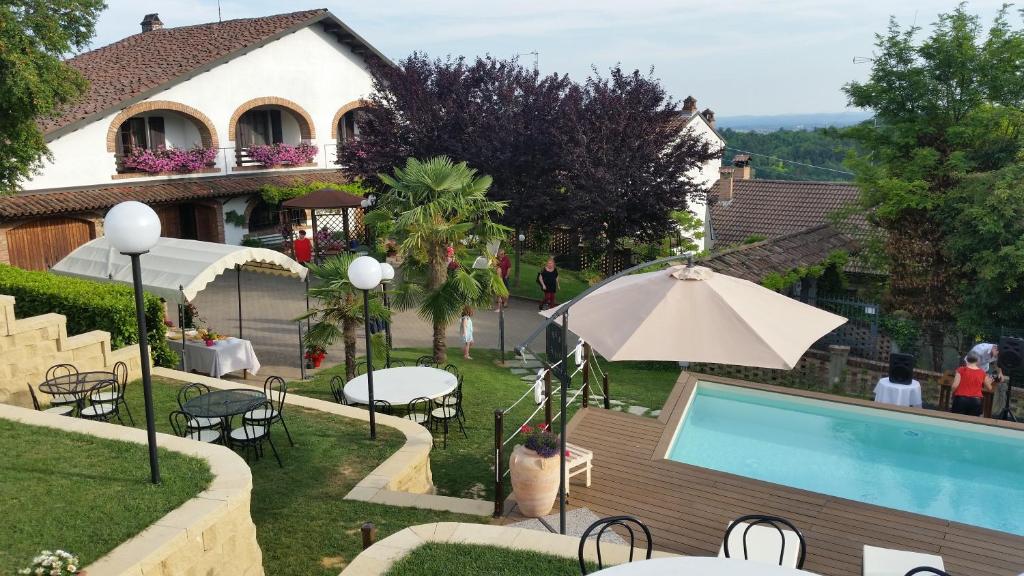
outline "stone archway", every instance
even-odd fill
[[[293,114],[298,124],[301,138],[307,141],[315,139],[315,128],[311,116],[298,104],[289,100],[277,97],[260,97],[248,101],[239,106],[231,116],[228,126],[228,138],[231,142],[236,140],[236,129],[239,120],[244,113],[254,108],[262,106],[276,106],[286,109]]]
[[[176,112],[190,119],[196,126],[199,132],[202,144],[206,148],[219,148],[219,140],[212,121],[203,113],[197,109],[180,103],[169,101],[156,100],[137,103],[122,110],[112,121],[108,129],[106,141],[107,151],[113,153],[117,152],[117,137],[120,126],[128,119],[138,114],[158,110],[167,110]]]

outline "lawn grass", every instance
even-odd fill
[[[512,296],[539,301],[543,295],[540,287],[536,280],[537,275],[546,263],[549,255],[533,252],[523,252],[520,261],[520,285],[515,287],[515,269],[510,270],[510,292]],[[559,267],[559,289],[556,295],[556,302],[566,302],[589,287],[589,283],[585,280],[580,272]],[[510,258],[515,256],[510,254]]]
[[[159,452],[162,483],[158,486],[150,484],[147,445],[123,442],[0,420],[0,452],[4,461],[0,473],[0,499],[5,529],[0,534],[0,574],[13,574],[26,567],[40,551],[62,549],[76,554],[84,565],[96,560],[206,488],[213,478],[205,460],[166,450]]]
[[[415,576],[449,574],[461,576],[574,576],[580,574],[577,560],[534,552],[482,545],[427,543],[415,549],[408,555],[393,564],[385,576]],[[597,569],[595,565],[588,562],[588,573]]]
[[[296,445],[290,447],[282,428],[275,426],[273,437],[285,466],[280,469],[267,446],[267,457],[251,464],[253,475],[251,514],[256,526],[266,574],[274,576],[335,575],[361,551],[360,525],[369,521],[377,526],[379,539],[409,526],[440,521],[487,522],[487,518],[342,500],[351,488],[402,445],[405,436],[393,429],[379,425],[377,441],[369,441],[367,423],[288,405],[284,415]],[[153,390],[158,431],[170,432],[167,414],[176,407],[176,394],[182,383],[155,378]],[[144,426],[141,383],[129,384],[128,399],[138,427]]]
[[[439,494],[478,499],[493,499],[494,431],[494,410],[510,406],[532,386],[532,382],[525,382],[505,368],[496,365],[498,351],[478,348],[473,353],[473,360],[467,361],[457,354],[449,354],[449,362],[457,366],[464,377],[464,404],[468,440],[456,428],[450,433],[448,449],[442,449],[440,433],[434,434],[439,444],[430,454],[433,479]],[[681,372],[676,363],[634,362],[613,363],[603,362],[600,366],[609,374],[611,398],[627,403],[660,410]],[[311,381],[290,383],[289,391],[332,401],[328,380],[334,375],[344,375],[344,367],[340,365],[320,371]],[[510,435],[536,408],[531,395],[505,415],[505,436]],[[402,360],[408,365],[414,365],[416,358],[430,352],[426,349],[394,349],[392,358]],[[592,379],[595,394],[600,392],[599,376]],[[573,386],[578,388],[582,383],[582,375],[573,378]],[[542,409],[533,419],[534,423],[543,421],[544,413]],[[578,401],[570,409],[570,419],[580,405]],[[558,413],[557,404],[553,409],[553,415]]]

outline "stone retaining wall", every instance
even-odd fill
[[[165,434],[157,434],[157,442],[160,447],[204,459],[209,465],[214,478],[209,487],[84,569],[91,576],[176,576],[188,574],[216,574],[220,576],[263,576],[262,555],[256,539],[256,529],[249,512],[252,479],[249,467],[242,458],[223,446],[197,442]],[[110,439],[145,444],[147,440],[144,430],[56,415],[0,404],[0,418],[13,421]]]
[[[111,350],[109,333],[104,331],[93,331],[68,337],[66,327],[66,317],[59,314],[47,314],[18,320],[14,313],[15,297],[0,294],[0,402],[27,407],[32,406],[27,384],[35,387],[44,380],[47,369],[55,364],[66,363],[74,364],[80,371],[99,370],[111,370],[117,361],[123,361],[129,366],[129,380],[138,378],[141,373],[139,352],[137,346],[130,346],[116,350]],[[36,392],[41,403],[47,403],[48,396]]]

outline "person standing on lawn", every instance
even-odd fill
[[[472,319],[473,313],[473,308],[469,306],[465,306],[462,314],[460,325],[460,331],[463,341],[463,346],[464,358],[468,360],[472,360],[469,354],[473,341],[473,323]]]
[[[511,262],[504,249],[499,249],[496,259],[497,259],[497,267],[502,281],[507,291],[509,287],[509,273],[511,266]],[[508,301],[507,297],[503,298],[499,296],[498,299],[498,307],[496,307],[495,311],[502,307],[507,307]]]
[[[305,267],[312,260],[312,241],[306,236],[306,232],[304,229],[299,231],[299,237],[294,241],[293,248],[295,256],[295,260]]]
[[[958,368],[955,373],[954,380],[952,384],[952,412],[960,414],[975,416],[981,416],[983,411],[983,391],[992,392],[993,378],[979,365],[980,358],[973,350],[965,358],[966,365]]]
[[[553,257],[549,257],[544,267],[538,274],[537,280],[542,290],[544,295],[539,307],[542,310],[555,306],[555,296],[559,286],[558,275],[558,271]]]

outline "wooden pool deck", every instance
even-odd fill
[[[728,521],[744,514],[763,513],[789,518],[804,533],[808,549],[805,569],[826,576],[859,576],[862,572],[863,544],[942,555],[947,571],[956,576],[1015,576],[1024,572],[1024,537],[876,506],[728,474],[663,459],[669,431],[674,431],[681,415],[687,377],[691,388],[697,377],[684,373],[659,420],[595,408],[581,409],[569,424],[568,441],[594,451],[592,484],[589,488],[573,483],[570,494],[570,506],[589,508],[600,516],[627,514],[637,516],[651,528],[657,549],[689,555],[716,555]],[[699,376],[701,380],[735,382],[724,378]]]

